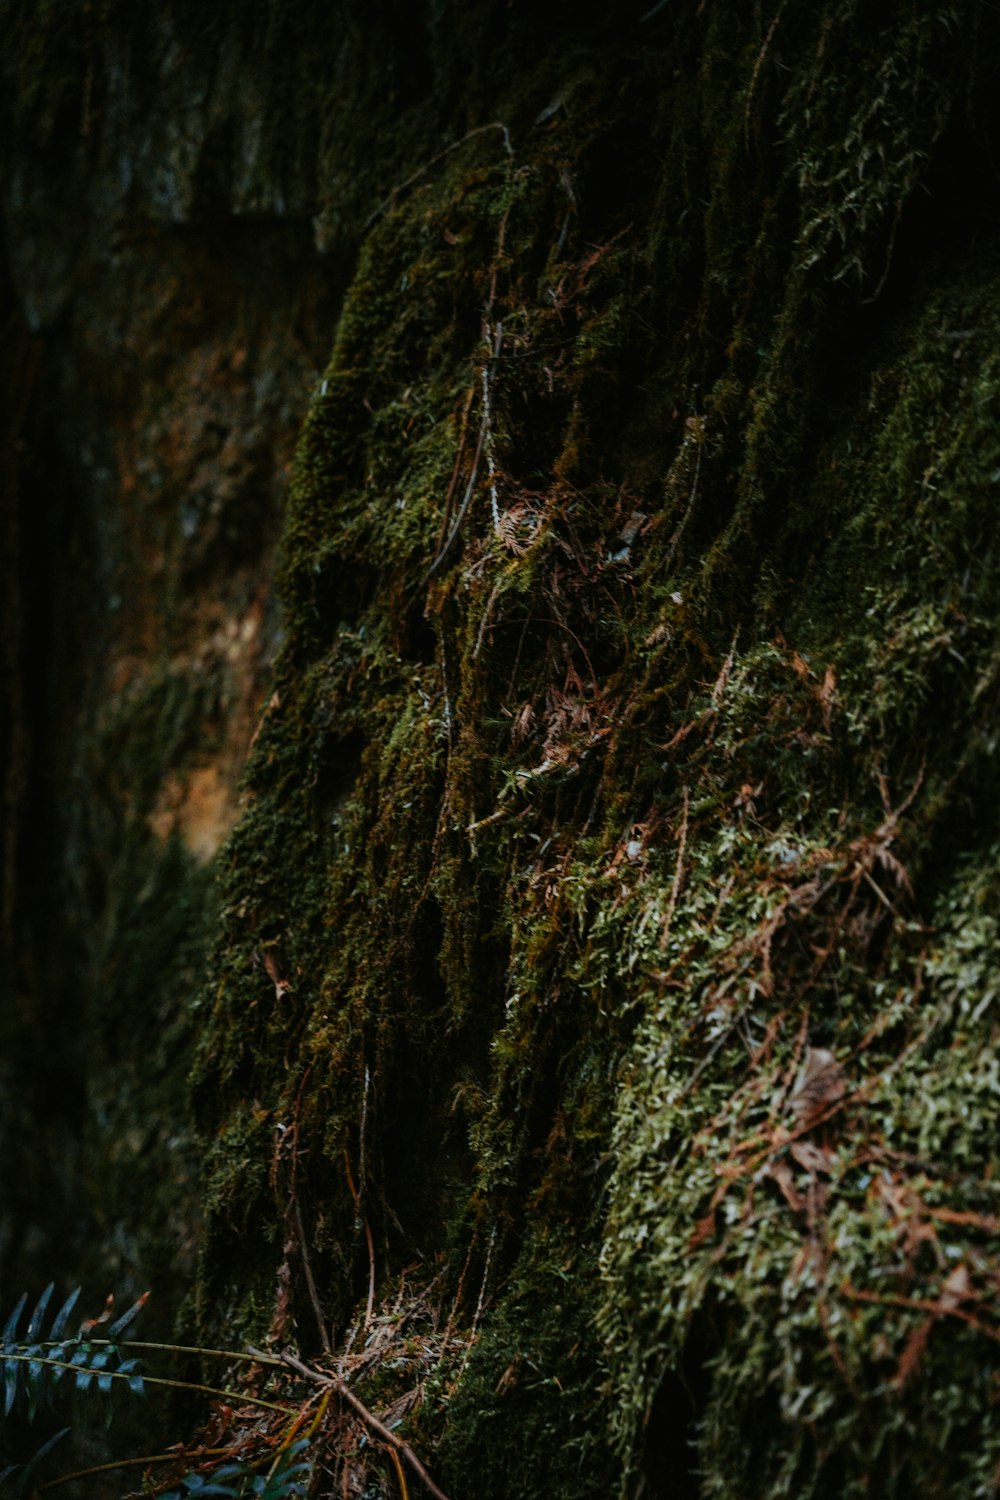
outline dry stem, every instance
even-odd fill
[[[309,1367],[289,1351],[283,1351],[281,1357],[286,1365],[308,1381],[334,1390],[374,1434],[406,1461],[435,1500],[448,1500],[447,1496],[435,1483],[412,1449],[377,1418],[351,1390],[343,1379],[335,1375],[326,1375]]]

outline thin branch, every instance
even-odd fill
[[[490,1238],[485,1259],[483,1276],[470,1333],[470,1343],[475,1334],[484,1307],[486,1290],[490,1271],[491,1261],[496,1239],[496,1225],[494,1224],[491,1229]]]
[[[196,1382],[114,1370],[97,1370],[87,1366],[33,1354],[5,1352],[0,1359],[0,1363],[15,1361],[21,1363],[40,1364],[53,1368],[67,1370],[77,1376],[87,1375],[87,1383],[107,1378],[132,1382],[140,1378],[144,1385],[148,1384],[202,1392],[232,1402],[250,1404],[289,1416],[296,1416],[297,1409],[237,1391],[215,1387]]]
[[[689,793],[686,786],[683,791],[683,809],[676,865],[670,895],[659,942],[660,952],[665,949],[676,907],[683,875],[683,863],[687,839],[689,819]]]
[[[175,1450],[164,1454],[145,1455],[108,1462],[73,1471],[48,1481],[38,1487],[39,1492],[51,1489],[74,1480],[100,1473],[109,1472],[128,1467],[158,1463],[177,1463],[179,1453]],[[230,1447],[217,1447],[198,1451],[197,1457],[223,1456],[232,1452]]]
[[[436,574],[447,559],[458,536],[477,481],[479,465],[485,439],[488,415],[485,409],[482,418],[471,472],[462,501],[447,537],[427,571],[422,580],[422,585],[427,583]]]
[[[386,210],[393,206],[399,196],[453,151],[459,148],[473,138],[493,130],[498,130],[503,134],[505,150],[510,157],[513,153],[508,127],[500,121],[495,121],[469,131],[466,135],[448,145],[393,189],[386,199],[371,213],[365,223],[365,230],[369,229]]]
[[[993,1328],[959,1306],[945,1305],[940,1301],[922,1298],[910,1298],[899,1294],[877,1293],[853,1287],[848,1281],[840,1287],[842,1295],[857,1301],[886,1306],[893,1306],[925,1312],[936,1318],[951,1316],[963,1321],[977,1331],[995,1342],[1000,1343],[1000,1331]]]
[[[400,1488],[401,1500],[410,1500],[408,1487],[406,1483],[405,1474],[398,1454],[394,1448],[390,1448],[388,1452],[396,1472],[397,1480]]]
[[[332,1347],[327,1330],[307,1249],[304,1227],[298,1198],[293,1198],[293,1208],[298,1241],[298,1246],[310,1300],[316,1320],[323,1350],[328,1355],[332,1354]]]
[[[333,1389],[341,1398],[361,1419],[368,1428],[407,1462],[435,1500],[448,1500],[447,1496],[435,1483],[412,1449],[372,1413],[339,1376],[324,1374],[311,1368],[289,1351],[284,1351],[282,1357],[288,1367],[310,1382]]]
[[[502,324],[498,324],[494,331],[488,324],[483,334],[490,352],[481,369],[482,397],[482,412],[479,432],[470,475],[460,506],[445,540],[421,581],[423,586],[433,578],[446,561],[458,537],[472,498],[478,477],[480,461],[485,450],[489,474],[491,503],[495,531],[499,528],[499,510],[492,428],[491,385],[494,370],[501,351],[503,332]]]
[[[485,329],[488,341],[492,346],[492,359],[485,363],[482,370],[483,414],[483,424],[485,435],[485,448],[490,484],[491,507],[495,534],[500,535],[500,518],[494,449],[492,423],[491,379],[501,352],[503,333],[503,323],[497,323],[495,333],[487,321]]]
[[[344,1148],[344,1158],[347,1181],[358,1217],[362,1220],[366,1238],[369,1257],[369,1286],[364,1325],[365,1330],[370,1326],[374,1302],[376,1278],[376,1267],[373,1237],[368,1218],[362,1211],[361,1196],[353,1180],[348,1151]],[[331,1350],[327,1348],[325,1352],[331,1354]]]
[[[687,507],[672,536],[663,570],[666,575],[671,567],[682,537],[692,513],[696,502],[699,482],[702,454],[702,448],[699,440],[696,456],[694,477]]]
[[[365,1072],[361,1118],[359,1130],[359,1191],[363,1193],[366,1189],[366,1132],[368,1112],[368,1104],[371,1080],[370,1069],[366,1063]]]
[[[747,95],[744,119],[744,135],[745,145],[749,150],[751,110],[754,94],[765,59],[776,30],[786,7],[787,0],[783,0],[773,18],[757,59],[752,75]]]
[[[508,807],[501,807],[492,813],[467,825],[465,831],[469,835],[484,827],[499,821],[508,815],[511,809]]]
[[[281,1358],[268,1356],[258,1352],[251,1354],[245,1352],[158,1342],[127,1340],[115,1341],[95,1339],[88,1339],[89,1345],[113,1347],[122,1349],[151,1350],[220,1358],[230,1361],[240,1361],[257,1364],[265,1364],[278,1368],[284,1368]],[[53,1342],[52,1347],[58,1346]]]
[[[459,436],[454,465],[443,507],[442,520],[435,549],[435,556],[439,553],[449,533],[451,518],[451,505],[459,478],[467,433],[468,420],[475,392],[474,380],[468,389],[459,427]]]
[[[482,646],[486,629],[493,606],[501,591],[502,580],[498,580],[495,584],[487,601],[479,627],[476,643],[471,657],[474,661],[478,656]]]

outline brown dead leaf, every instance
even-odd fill
[[[914,1373],[925,1349],[935,1319],[928,1317],[915,1328],[906,1342],[898,1363],[895,1379],[897,1385],[903,1386]]]
[[[716,1232],[716,1214],[714,1206],[703,1218],[699,1220],[688,1242],[688,1249],[692,1251],[698,1248]]]
[[[277,1282],[275,1299],[269,1331],[269,1338],[278,1348],[284,1343],[291,1316],[291,1270],[289,1258],[295,1247],[294,1242],[290,1241],[285,1243],[283,1259],[277,1270]]]
[[[288,980],[280,977],[280,971],[276,960],[272,951],[265,951],[261,956],[261,961],[268,976],[274,986],[276,999],[281,1000],[292,987]]]
[[[797,1140],[790,1146],[790,1154],[812,1177],[818,1174],[830,1175],[836,1159],[833,1153],[827,1151],[807,1140]]]
[[[769,1164],[765,1173],[776,1183],[787,1202],[794,1212],[799,1213],[805,1209],[805,1201],[795,1187],[792,1171],[787,1161],[778,1161]]]
[[[526,702],[519,711],[515,719],[511,734],[512,744],[518,746],[528,739],[534,727],[536,715],[533,706],[530,702]]]
[[[898,885],[908,895],[913,896],[913,886],[909,874],[897,856],[891,852],[887,845],[880,845],[875,849],[874,856],[875,861],[888,873],[892,875]]]
[[[844,1097],[846,1090],[846,1078],[843,1070],[829,1049],[809,1047],[790,1097],[790,1106],[803,1127],[810,1128],[828,1107]]]
[[[495,1394],[503,1394],[506,1390],[517,1382],[519,1374],[519,1369],[522,1357],[518,1354],[502,1373],[495,1389]]]
[[[967,1265],[962,1261],[952,1271],[943,1284],[940,1300],[941,1311],[951,1313],[964,1302],[974,1295],[971,1284]]]
[[[823,681],[817,692],[817,697],[820,705],[824,729],[829,732],[831,725],[832,706],[836,696],[836,688],[837,684],[836,673],[832,666],[828,666],[825,671]]]

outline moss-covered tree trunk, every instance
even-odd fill
[[[12,405],[6,600],[12,711],[5,746],[8,882],[24,859],[48,894],[4,909],[33,1014],[50,1016],[63,1066],[83,1083],[39,1112],[54,1136],[85,1120],[76,1220],[94,1262],[168,1284],[187,1338],[338,1353],[370,1405],[397,1419],[451,1497],[984,1497],[998,1487],[998,1146],[1000,262],[996,208],[998,24],[988,5],[832,0],[571,7],[544,3],[186,6],[9,6],[6,233]],[[27,1221],[53,1232],[20,1180],[0,1251],[31,1272]],[[3,1087],[23,1115],[35,1075],[23,1059]],[[25,531],[33,498],[73,524]],[[26,957],[63,935],[63,958],[41,970]],[[373,1459],[370,1492],[395,1493],[392,1467]],[[45,805],[43,850],[30,853],[34,806]]]

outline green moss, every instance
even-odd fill
[[[433,163],[372,226],[300,442],[285,537],[286,646],[248,773],[249,813],[232,841],[195,1084],[209,1163],[201,1302],[206,1328],[265,1322],[285,1209],[262,1158],[293,1118],[301,1151],[296,1183],[325,1308],[341,1326],[367,1283],[366,1218],[385,1286],[411,1260],[472,1267],[456,1312],[472,1348],[450,1400],[418,1420],[460,1496],[539,1488],[567,1497],[657,1484],[697,1444],[685,1484],[706,1495],[968,1494],[991,1473],[994,1089],[990,1060],[998,583],[990,523],[995,454],[992,256],[943,242],[920,274],[915,196],[926,174],[947,172],[952,100],[970,62],[953,12],[903,5],[884,31],[858,9],[779,7],[744,17],[693,6],[646,47],[618,39],[601,54],[542,49],[489,102],[512,135],[487,129]],[[829,1052],[828,1119],[810,1122],[798,1076]],[[696,1416],[668,1434],[662,1413],[687,1379]]]
[[[571,1235],[527,1241],[496,1315],[488,1318],[448,1406],[440,1455],[441,1474],[452,1493],[481,1495],[486,1500],[532,1491],[579,1496],[581,1500],[607,1495],[613,1488],[617,1464],[609,1447],[601,1442],[606,1401],[601,1360],[589,1307],[595,1267],[589,1255],[582,1256]],[[511,1445],[510,1432],[516,1428],[522,1436],[518,1447]]]

